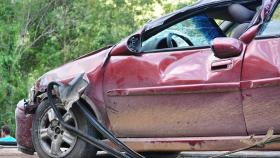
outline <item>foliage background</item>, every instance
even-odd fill
[[[14,111],[18,101],[28,96],[28,92],[35,80],[47,71],[74,59],[79,56],[88,52],[107,45],[116,43],[136,30],[148,21],[159,16],[195,2],[195,0],[1,0],[0,7],[0,126],[7,124],[12,127],[14,136],[15,122]]]

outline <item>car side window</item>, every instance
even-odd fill
[[[265,23],[260,32],[259,31],[259,36],[275,36],[280,35],[280,28],[279,30],[280,24],[280,5],[278,5],[271,18],[268,22],[265,22]]]
[[[201,14],[189,18],[174,25],[162,31],[147,39],[142,42],[142,51],[146,51],[162,49],[169,48],[182,48],[194,46],[209,46],[212,40],[217,37],[221,37],[224,36],[218,25],[215,23],[214,19],[210,18],[206,15],[205,14]]]

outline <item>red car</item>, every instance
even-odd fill
[[[53,81],[58,81],[66,84],[84,72],[89,84],[79,99],[88,110],[95,115],[99,122],[118,138],[132,149],[140,152],[163,151],[171,151],[176,152],[183,151],[232,150],[248,146],[243,140],[249,139],[251,135],[255,135],[257,140],[264,137],[269,128],[274,128],[275,134],[280,134],[280,20],[280,7],[278,0],[201,0],[197,4],[183,8],[146,24],[143,28],[114,46],[109,46],[93,52],[49,72],[44,75],[34,84],[28,100],[19,102],[16,111],[17,133],[17,142],[21,151],[31,154],[36,151],[40,157],[73,157],[77,158],[92,157],[96,154],[96,148],[83,141],[57,124],[54,112],[48,105],[46,92],[48,84]],[[59,110],[65,122],[72,126],[109,144],[108,140],[101,136],[86,120],[83,114],[73,106],[67,108],[61,103]],[[280,143],[274,143],[255,150],[280,150]]]

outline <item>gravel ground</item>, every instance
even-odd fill
[[[0,158],[38,158],[38,157],[34,155],[35,156],[27,155],[23,154],[16,149],[18,148],[3,148],[1,149],[0,150]]]
[[[146,158],[192,158],[206,158],[210,156],[213,156],[217,154],[219,154],[222,152],[184,152],[177,156],[173,154],[163,154],[157,153],[146,155],[145,154]],[[237,154],[233,154],[233,155],[229,157],[224,157],[227,158],[280,158],[280,152],[263,152],[251,151],[249,152],[242,152]],[[39,158],[35,155],[31,156],[32,155],[26,155],[18,151],[17,148],[13,148],[4,148],[0,149],[0,158]],[[101,152],[97,155],[100,155],[96,158],[114,158],[110,156],[103,152]]]

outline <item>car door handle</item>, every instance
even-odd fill
[[[212,62],[211,66],[211,70],[213,71],[222,70],[227,70],[231,68],[232,68],[233,62],[231,59],[229,60],[224,60],[216,61]]]

